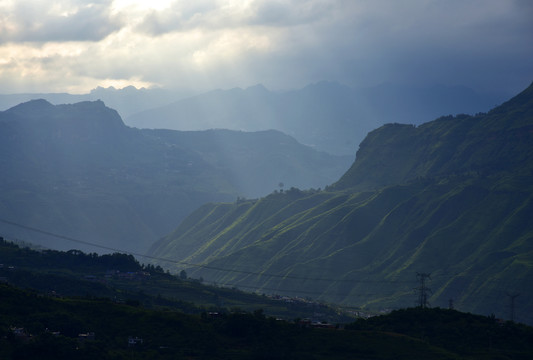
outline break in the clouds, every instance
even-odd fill
[[[353,86],[367,86],[384,82],[462,84],[481,90],[519,91],[533,80],[533,8],[529,0],[404,0],[194,0],[153,0],[149,2],[132,0],[96,1],[70,0],[58,1],[0,0],[0,80],[2,93],[29,91],[60,91],[83,92],[100,85],[181,87],[203,89],[252,85],[260,82],[271,88],[293,88],[321,80],[333,80]]]

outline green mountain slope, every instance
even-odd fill
[[[382,127],[370,133],[363,142],[357,154],[358,159],[340,180],[335,184],[335,188],[378,188],[382,186],[400,183],[421,177],[439,176],[456,173],[477,172],[488,175],[505,171],[509,171],[528,174],[531,167],[531,157],[532,153],[531,140],[533,109],[533,89],[530,87],[519,95],[486,114],[480,114],[474,117],[465,115],[443,117],[417,127],[408,125],[390,124]]]
[[[375,309],[411,306],[416,302],[417,273],[431,274],[429,303],[433,306],[447,307],[451,299],[458,309],[509,318],[510,294],[521,293],[516,299],[516,320],[532,323],[533,291],[530,285],[533,272],[533,86],[488,114],[441,118],[417,127],[405,125],[387,125],[372,132],[362,143],[353,167],[336,183],[321,192],[292,190],[273,194],[253,202],[206,205],[181,224],[177,230],[153,246],[151,255],[202,265],[187,270],[207,280],[269,292],[307,295],[343,304]]]
[[[321,187],[336,179],[348,168],[351,161],[349,157],[340,157],[318,152],[279,132],[267,131],[252,133],[217,130],[197,132],[183,132],[167,130],[140,130],[125,126],[117,112],[107,107],[100,101],[54,106],[42,99],[18,105],[0,114],[0,218],[14,222],[113,248],[143,253],[157,239],[171,231],[181,219],[202,204],[211,201],[227,201],[240,197],[259,196],[270,192],[282,182],[290,186]],[[78,245],[32,233],[31,239],[52,248],[69,249]],[[0,222],[0,233],[9,238],[30,239],[27,231]],[[89,247],[88,251],[100,251]]]

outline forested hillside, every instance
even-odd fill
[[[183,275],[173,276],[152,265],[142,265],[130,255],[116,253],[103,255],[89,254],[74,250],[67,252],[50,250],[36,251],[0,239],[0,359],[93,359],[128,359],[135,358],[168,359],[184,358],[193,359],[234,359],[283,358],[344,359],[352,356],[377,359],[455,359],[459,358],[484,359],[491,356],[526,360],[533,352],[533,328],[524,325],[500,321],[492,316],[479,316],[451,310],[411,308],[376,317],[358,312],[360,317],[342,315],[338,309],[300,299],[276,298],[254,295],[229,288],[206,286]]]
[[[252,313],[234,312],[230,313],[191,315],[165,310],[150,310],[126,304],[117,304],[107,299],[73,298],[58,299],[40,296],[33,292],[23,291],[0,283],[0,358],[5,359],[147,359],[330,359],[363,358],[376,359],[484,359],[497,357],[504,359],[527,359],[531,357],[532,328],[509,323],[500,325],[494,319],[468,315],[453,311],[417,310],[380,317],[371,322],[358,321],[345,330],[310,328],[303,322],[278,321],[265,315],[259,310]],[[405,326],[408,322],[415,325],[411,329]]]
[[[386,125],[370,133],[362,143],[353,166],[339,181],[323,191],[303,191],[292,189],[275,193],[255,201],[205,205],[192,214],[172,233],[154,245],[150,253],[154,256],[203,265],[187,270],[192,274],[217,283],[244,287],[261,292],[273,291],[290,294],[305,294],[329,301],[372,309],[394,308],[414,305],[419,299],[414,288],[426,287],[430,306],[448,307],[451,303],[458,309],[497,316],[532,323],[533,293],[530,285],[533,273],[533,91],[531,86],[523,92],[485,115],[444,117],[416,127],[407,125]],[[420,284],[417,274],[424,275],[425,284]],[[511,299],[517,300],[512,304],[515,312],[511,315]]]

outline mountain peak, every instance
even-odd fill
[[[92,95],[105,95],[109,93],[113,94],[124,93],[134,93],[145,88],[138,89],[134,86],[132,85],[128,85],[127,87],[121,88],[118,89],[112,86],[107,87],[107,88],[100,86],[98,86],[90,91],[91,96]]]
[[[98,128],[108,131],[113,131],[125,127],[124,123],[116,111],[106,106],[102,100],[80,102],[72,104],[54,105],[43,99],[38,99],[22,103],[9,109],[4,112],[8,117],[14,116],[20,121],[25,122],[38,123],[43,127],[56,127],[73,126],[83,128],[88,126],[93,129]]]
[[[21,115],[28,113],[39,111],[45,111],[54,108],[52,104],[46,100],[42,99],[35,99],[20,104],[13,107],[5,111],[15,113]]]
[[[408,182],[418,177],[430,177],[472,172],[494,172],[498,169],[509,171],[523,170],[531,153],[527,146],[533,126],[533,84],[519,94],[486,114],[480,114],[473,116],[463,114],[439,118],[416,127],[413,125],[387,124],[370,132],[361,143],[354,164],[334,186],[338,189],[351,188],[365,189],[371,187],[380,187]]]
[[[98,99],[99,100],[91,101],[84,101],[72,104],[60,105],[58,106],[70,106],[73,108],[83,110],[100,109],[106,109],[113,110],[109,108],[108,108],[102,100]]]

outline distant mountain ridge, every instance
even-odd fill
[[[521,293],[516,315],[519,321],[532,323],[533,293],[530,284],[533,276],[533,84],[514,98],[485,114],[442,117],[419,126],[390,124],[371,132],[362,143],[352,166],[339,181],[322,191],[302,191],[293,189],[252,201],[229,204],[207,204],[195,211],[174,231],[153,246],[149,255],[200,265],[186,270],[193,275],[221,285],[241,287],[250,290],[316,297],[329,301],[376,310],[414,305],[418,299],[413,288],[420,288],[416,273],[432,274],[426,286],[433,291],[427,295],[431,306],[447,307],[452,302],[457,309],[508,318],[509,306],[506,294]],[[181,268],[185,266],[161,262],[163,266]]]
[[[294,137],[300,142],[333,154],[350,155],[354,153],[368,132],[386,123],[397,122],[412,124],[420,124],[443,114],[474,113],[488,110],[498,102],[493,96],[481,96],[468,88],[438,86],[418,88],[388,84],[366,89],[354,89],[337,83],[323,81],[300,89],[284,92],[273,92],[260,85],[244,89],[217,90],[180,100],[161,107],[148,110],[126,117],[125,122],[129,125],[141,128],[161,128],[181,130],[198,130],[216,128],[250,131],[277,129]]]
[[[101,101],[79,103],[67,105],[53,105],[44,100],[34,100],[0,112],[0,218],[24,225],[126,251],[144,252],[151,243],[173,229],[190,211],[207,202],[216,201],[232,201],[239,197],[255,197],[269,193],[278,188],[281,181],[287,186],[321,187],[331,183],[347,169],[352,159],[318,152],[277,131],[250,133],[227,131],[182,132],[169,130],[141,130],[127,127],[115,110],[109,108]],[[102,251],[40,234],[41,244],[62,249],[82,247],[89,251]],[[28,234],[25,230],[0,222],[0,234],[7,238],[20,236],[24,240]]]
[[[128,86],[121,89],[117,89],[113,87],[104,88],[99,86],[88,93],[84,94],[54,93],[30,93],[8,94],[0,94],[0,110],[6,110],[19,104],[33,100],[43,99],[55,105],[76,103],[80,102],[101,100],[110,107],[118,111],[121,116],[125,117],[144,110],[157,106],[161,106],[181,98],[185,98],[194,94],[192,91],[180,90],[149,89],[143,88],[138,89],[133,86]]]
[[[443,114],[474,113],[487,111],[506,98],[500,94],[480,94],[466,87],[437,85],[418,87],[387,83],[372,87],[355,89],[333,82],[322,81],[299,89],[280,92],[270,91],[260,84],[245,89],[213,90],[199,95],[190,90],[140,89],[130,86],[121,89],[98,87],[85,94],[52,93],[0,94],[0,110],[12,107],[20,103],[42,98],[54,104],[72,103],[101,100],[114,109],[124,118],[127,125],[142,128],[158,128],[181,130],[229,129],[246,131],[279,130],[316,149],[334,154],[352,156],[368,132],[386,123],[393,122],[420,124]]]

